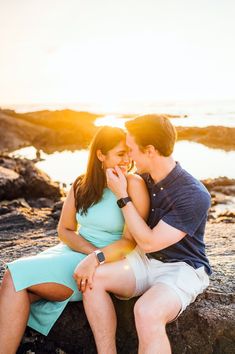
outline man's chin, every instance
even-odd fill
[[[136,165],[136,172],[139,174],[147,173],[147,172],[144,168],[138,167]]]

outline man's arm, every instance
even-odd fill
[[[129,231],[133,237],[140,248],[146,253],[156,252],[165,248],[180,241],[186,234],[186,233],[171,226],[161,220],[158,223],[152,230],[140,216],[134,206],[130,201],[123,209],[123,213],[125,220],[127,226]]]
[[[127,176],[127,191],[132,200],[132,203],[138,213],[143,220],[147,220],[149,212],[149,206],[150,204],[148,191],[146,185],[144,181],[140,176],[136,175],[131,175],[131,174]],[[136,242],[126,224],[123,233],[122,239],[119,240],[102,249],[105,256],[106,262],[116,261],[122,259],[136,246]]]
[[[126,206],[122,208],[123,213],[127,227],[129,231],[139,246],[144,252],[148,253],[160,250],[165,248],[181,240],[186,234],[186,233],[171,226],[161,220],[153,229],[150,228],[139,214],[132,202],[128,202]],[[118,199],[128,196],[126,180],[120,169],[117,167],[114,172],[112,169],[107,170],[107,180],[109,188],[114,192]]]

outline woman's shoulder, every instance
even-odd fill
[[[141,185],[142,186],[144,185],[145,187],[145,182],[143,178],[140,175],[136,174],[130,173],[127,175],[127,179],[128,185],[132,185],[137,186]]]

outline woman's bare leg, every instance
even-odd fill
[[[72,295],[73,291],[66,286],[54,283],[48,283],[36,285],[24,290],[18,291],[16,293],[10,272],[7,271],[3,279],[0,294],[0,354],[15,354],[25,330],[30,312],[30,303],[39,300],[41,297],[52,301],[63,301]]]
[[[116,315],[113,303],[108,292],[111,292],[123,297],[129,298],[134,293],[135,287],[135,277],[133,272],[126,260],[116,262],[108,263],[98,267],[94,276],[92,289],[87,288],[83,296],[83,302],[87,317],[94,335],[98,354],[116,354],[116,343],[115,339],[116,335]]]

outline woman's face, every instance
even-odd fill
[[[117,164],[120,167],[123,173],[127,173],[128,170],[130,166],[131,162],[128,152],[128,148],[126,144],[125,140],[123,140],[117,145],[112,149],[108,151],[109,152],[105,155],[102,154],[103,166],[104,169],[110,168],[114,168]]]

